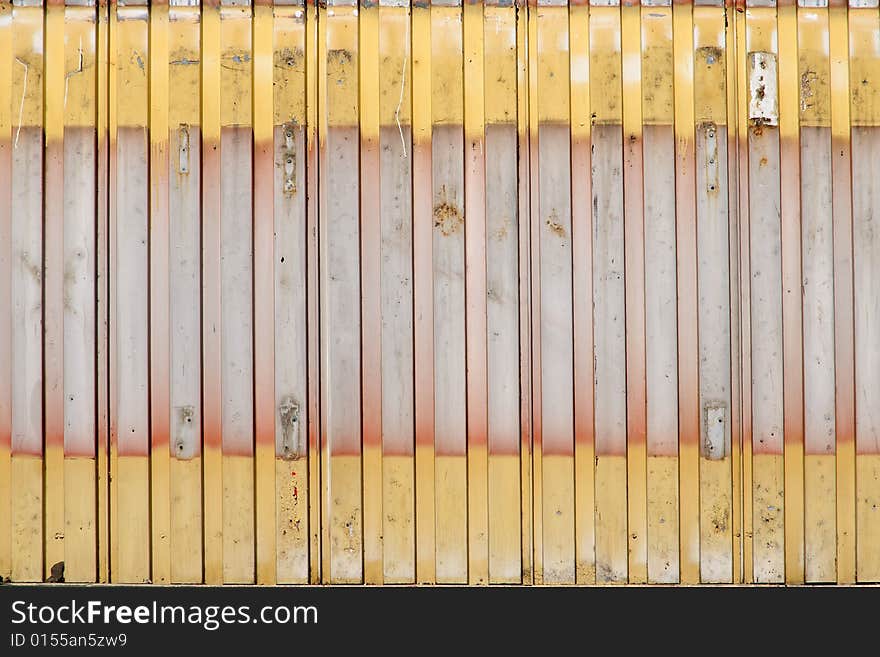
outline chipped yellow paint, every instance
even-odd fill
[[[851,94],[851,104],[850,121],[852,126],[880,126],[880,53],[878,53],[877,34],[880,29],[880,16],[875,8],[854,8],[849,11],[849,67]]]
[[[678,457],[648,455],[647,463],[648,540],[650,548],[648,554],[648,582],[653,583],[677,583],[679,579],[679,518],[678,495]]]
[[[201,496],[202,459],[197,457],[187,460],[171,459],[169,472],[170,488],[170,550],[173,555],[170,566],[170,582],[175,583],[201,583],[203,579],[202,509]]]
[[[732,534],[731,465],[729,456],[718,461],[700,457],[700,530],[701,534],[700,549],[703,565],[701,569],[701,583],[727,583],[732,581]]]
[[[694,119],[697,125],[707,122],[722,124],[726,123],[726,71],[724,54],[726,42],[725,35],[725,15],[722,7],[694,7],[694,59],[693,63],[695,99]]]
[[[12,31],[12,50],[13,58],[11,99],[19,99],[13,120],[16,132],[27,127],[43,127],[43,74],[44,70],[43,53],[44,38],[43,33],[43,15],[40,7],[14,7],[13,18],[15,27]]]
[[[621,46],[620,13],[619,7],[592,7],[590,11],[590,66],[591,104],[593,124],[622,124]]]
[[[857,573],[859,582],[880,582],[880,551],[877,547],[880,543],[880,454],[859,454],[856,463],[856,476],[858,484],[858,496],[856,505],[858,534],[856,559],[858,568]],[[833,539],[833,533],[829,538]]]
[[[755,581],[759,583],[784,583],[784,468],[782,455],[754,454],[752,460],[754,475],[753,502],[754,515],[753,520],[754,534],[753,538]]]
[[[64,543],[65,581],[74,582],[94,582],[96,577],[96,519],[95,515],[96,501],[95,460],[90,458],[69,457],[64,459],[63,481],[64,485]]]
[[[325,581],[331,583],[346,584],[361,583],[362,544],[363,540],[361,485],[361,459],[356,456],[332,455],[330,459],[330,476],[327,482],[330,508],[328,512],[330,520],[328,553],[330,561],[330,572],[325,574]]]
[[[438,583],[461,584],[467,583],[467,531],[466,498],[462,493],[467,487],[467,463],[465,457],[437,455],[434,462],[435,466],[436,578]]]
[[[198,126],[200,122],[200,52],[200,11],[194,7],[172,7],[169,14],[168,33],[169,82],[168,97],[174,101],[168,104],[168,125],[173,129],[183,124],[190,126]]]
[[[306,98],[307,60],[305,46],[305,14],[301,9],[292,7],[276,7],[273,24],[274,34],[273,66],[274,82],[274,98],[273,113],[275,125],[280,125],[291,120],[299,125],[305,125],[307,120],[306,113]]]
[[[124,583],[135,584],[149,582],[151,575],[150,532],[150,500],[148,490],[150,471],[149,458],[137,456],[116,456],[111,452],[112,483],[111,494],[111,528],[116,538],[111,544],[111,575],[113,583]]]
[[[596,487],[595,497],[596,503],[596,582],[600,584],[627,582],[627,506],[626,497],[619,494],[620,486],[625,486],[627,470],[625,456],[602,456],[597,459],[595,471]]]
[[[827,583],[836,582],[836,491],[835,458],[833,454],[829,455],[807,454],[804,458],[805,513],[804,524],[806,534],[805,545],[805,581],[809,583],[823,582]]]
[[[410,32],[410,18],[408,9],[404,7],[396,7],[380,6],[379,11],[378,38],[378,59],[380,71],[378,96],[379,106],[379,124],[396,128],[410,124],[412,103],[410,98],[411,78],[412,74],[410,68],[412,64],[409,54]]]
[[[11,500],[11,529],[12,539],[11,576],[13,581],[30,582],[43,580],[43,545],[43,526],[42,517],[43,493],[42,458],[23,455],[13,455],[11,461],[10,476],[11,488],[16,491]]]
[[[222,6],[220,10],[220,37],[221,41],[220,60],[220,127],[250,126],[252,122],[252,82],[253,54],[251,46],[251,7]]]
[[[517,119],[517,72],[516,67],[517,45],[516,41],[518,26],[514,7],[484,6],[484,80],[485,124],[508,123],[515,124]]]
[[[830,69],[828,55],[828,37],[829,21],[827,9],[817,9],[799,8],[797,13],[798,21],[798,31],[799,77],[800,89],[799,98],[801,126],[820,127],[830,128],[831,113],[830,106]]]
[[[277,580],[279,584],[298,583],[308,583],[309,577],[308,496],[308,465],[305,458],[289,460],[275,459],[275,498],[276,520]]]
[[[641,48],[642,80],[642,117],[644,125],[672,125],[674,117],[674,89],[672,77],[673,68],[672,7],[651,7],[649,11],[642,12],[642,44]]]
[[[327,113],[326,119],[328,127],[358,126],[359,118],[359,75],[358,20],[356,7],[340,6],[333,9],[332,18],[325,19],[324,37],[326,41],[326,57],[320,61],[326,67],[323,82],[325,86],[326,100],[321,105]]]
[[[115,93],[110,94],[115,100],[110,111],[115,113],[117,127],[144,127],[148,125],[149,102],[148,69],[148,33],[149,29],[146,12],[142,8],[132,7],[120,7],[114,12],[111,28],[115,33],[111,37],[115,47],[111,52],[111,76],[115,77]]]
[[[415,542],[415,521],[413,504],[415,488],[413,461],[411,456],[396,456],[384,455],[382,461],[382,524],[381,528],[383,539],[383,576],[384,582],[395,584],[413,583],[415,578],[414,566]]]
[[[461,7],[449,7],[432,5],[430,9],[431,16],[431,108],[433,125],[462,125],[464,109],[462,97],[463,83],[462,41],[463,37],[462,12]]]
[[[520,583],[522,578],[520,567],[521,555],[520,551],[521,531],[520,498],[519,494],[520,482],[520,460],[517,456],[493,455],[489,458],[488,468],[489,556],[489,571],[490,583]]]
[[[254,583],[255,570],[255,543],[254,466],[253,458],[248,456],[236,456],[224,454],[222,460],[223,502],[222,506],[223,518],[223,536],[222,540],[223,558],[223,583],[238,584]]]

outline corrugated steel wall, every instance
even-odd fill
[[[876,0],[747,3],[645,1],[410,2],[146,2],[0,1],[0,426],[0,576],[41,581],[62,560],[67,581],[500,583],[876,581],[880,579],[880,15]]]

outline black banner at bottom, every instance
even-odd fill
[[[676,651],[688,647],[700,650],[753,646],[761,633],[789,649],[806,639],[814,649],[826,632],[838,628],[836,647],[855,639],[857,629],[874,631],[879,590],[874,587],[481,587],[316,587],[294,586],[269,587],[13,585],[0,585],[0,655],[94,652],[131,653],[168,649],[175,655],[183,646],[215,651],[225,655],[278,648],[287,653],[314,648],[335,655],[342,649],[399,654],[472,653],[476,649],[520,651],[529,647],[542,653],[564,652],[571,643],[577,652],[608,648],[630,654],[636,646]]]

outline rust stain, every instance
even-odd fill
[[[567,235],[564,226],[560,223],[555,208],[546,222],[547,227],[556,235],[561,238],[565,238]]]
[[[446,190],[445,185],[441,188],[440,196],[442,200],[435,205],[433,209],[434,227],[439,228],[442,235],[447,236],[453,235],[459,231],[464,222],[463,216],[458,208],[446,200]]]

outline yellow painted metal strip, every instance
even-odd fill
[[[72,376],[62,387],[63,414],[70,414],[72,422],[65,422],[64,497],[64,546],[65,580],[92,582],[97,578],[97,499],[95,445],[97,435],[94,416],[83,422],[88,413],[94,413],[98,390],[97,368],[77,372],[73,365]],[[87,7],[67,7],[65,15],[64,79],[66,101],[63,105],[65,133],[70,132],[75,142],[68,140],[62,151],[64,157],[90,155],[84,162],[84,172],[96,173],[99,166],[97,150],[75,150],[94,138],[97,122],[96,9]],[[66,270],[60,292],[62,311],[72,318],[78,313],[96,312],[90,295],[71,291],[71,272]],[[84,240],[91,254],[80,262],[81,272],[89,272],[96,262],[93,237]],[[79,340],[64,338],[62,359],[76,358]],[[97,358],[96,334],[85,335],[84,354]],[[97,238],[97,211],[87,218],[85,226],[75,226],[74,231],[84,228]],[[87,198],[95,191],[79,187],[77,204],[95,202]],[[61,230],[58,236],[66,252],[70,253],[71,241]],[[77,168],[67,167],[64,178],[78,175]],[[72,218],[75,223],[79,218],[68,210],[64,214],[73,214]],[[76,331],[78,326],[71,322],[71,330]],[[62,339],[68,331],[61,330]]]
[[[414,395],[412,388],[414,379],[413,288],[410,281],[413,269],[412,230],[412,194],[413,149],[411,145],[411,94],[412,72],[410,7],[382,2],[379,9],[379,98],[380,203],[380,305],[383,381],[388,396],[383,404],[382,459],[382,556],[383,578],[387,583],[407,584],[415,582],[415,480],[413,432]],[[398,352],[390,349],[400,339],[405,347]],[[399,243],[388,238],[398,231],[400,236]]]
[[[432,65],[431,10],[427,4],[414,4],[412,11],[412,114],[413,148],[413,219],[415,314],[415,415],[416,442],[415,453],[415,468],[416,578],[418,583],[434,583],[436,576],[434,433],[433,356],[433,270],[431,261],[433,220],[432,215],[433,198],[431,149],[432,137]]]
[[[110,543],[109,516],[109,412],[108,377],[109,373],[108,334],[109,298],[107,246],[109,242],[109,74],[109,3],[105,0],[99,0],[97,14],[96,53],[97,103],[97,172],[98,182],[97,275],[99,284],[98,293],[98,349],[97,385],[98,391],[97,471],[97,581],[108,582],[110,577],[109,547]]]
[[[645,363],[646,356],[644,256],[645,252],[643,167],[642,162],[642,69],[641,6],[626,0],[621,6],[622,74],[624,153],[624,191],[626,260],[627,350],[627,489],[628,579],[630,583],[646,583],[648,579],[647,472],[646,394]]]
[[[676,161],[676,207],[678,219],[677,257],[679,262],[679,296],[681,300],[679,311],[679,416],[680,563],[681,583],[698,583],[700,579],[699,558],[699,441],[698,380],[696,356],[693,352],[696,348],[696,289],[695,237],[693,233],[695,221],[694,132],[695,119],[694,98],[694,70],[693,66],[694,38],[693,9],[692,5],[674,4],[673,12]]]
[[[0,577],[7,579],[11,576],[13,555],[12,526],[12,509],[13,503],[11,483],[12,467],[11,454],[12,432],[12,322],[11,313],[6,313],[0,320],[0,361],[3,365],[3,373],[0,377],[0,502]],[[0,104],[0,188],[0,244],[4,245],[0,258],[0,307],[11,307],[12,291],[11,235],[12,167],[12,104],[11,95]],[[11,1],[3,0],[0,4],[0,88],[12,90],[12,25],[13,9]]]
[[[875,582],[880,581],[880,484],[880,456],[877,452],[878,442],[878,426],[876,411],[877,353],[876,348],[878,259],[871,255],[877,253],[876,210],[876,173],[870,163],[876,155],[869,144],[876,148],[880,119],[880,14],[876,7],[850,8],[850,56],[851,118],[854,136],[858,134],[860,157],[852,162],[854,200],[871,195],[874,205],[870,214],[863,209],[854,213],[854,243],[856,342],[854,352],[856,375],[856,472],[855,476],[856,504],[856,578],[858,582]]]
[[[576,584],[593,584],[596,580],[595,489],[595,454],[593,396],[594,377],[593,373],[592,226],[591,136],[590,43],[589,4],[570,4],[569,11],[570,100],[570,127],[572,155],[572,251],[574,270],[574,382],[575,442],[574,451]]]
[[[309,582],[314,584],[322,580],[322,512],[323,496],[321,460],[322,449],[319,412],[320,402],[318,339],[318,252],[317,247],[318,191],[318,78],[318,10],[315,3],[307,2],[304,14],[304,36],[306,61],[304,83],[307,154],[307,233],[308,237],[307,258],[307,326],[308,338],[307,353],[309,378],[308,401],[308,507],[309,554]]]
[[[804,579],[804,460],[803,357],[802,296],[800,289],[802,280],[800,202],[800,140],[799,113],[801,81],[798,76],[798,44],[797,9],[794,4],[786,4],[777,8],[779,51],[779,111],[781,176],[783,268],[783,298],[785,394],[784,467],[785,515],[785,583],[802,583]]]
[[[242,447],[246,436],[253,440],[252,427],[240,429],[231,422],[229,410],[252,403],[252,398],[241,400],[224,393],[222,404],[224,425],[231,424],[228,438],[224,435],[222,465],[223,499],[223,581],[231,583],[252,583],[255,578],[255,492],[253,452]],[[221,172],[219,180],[223,202],[227,200],[226,190],[231,187],[241,189],[252,185],[252,161],[248,162],[245,175],[229,176],[224,161],[224,150],[233,148],[239,134],[253,132],[253,100],[252,8],[248,6],[233,6],[221,5],[220,12],[220,123]],[[229,316],[228,306],[235,308],[246,300],[241,296],[225,295],[228,278],[221,264],[221,321]],[[221,355],[225,360],[235,348],[230,336],[221,330]],[[219,216],[221,224],[233,218],[224,206]],[[221,225],[221,252],[228,247]],[[225,378],[220,385],[231,388],[236,384]],[[252,141],[245,150],[252,159]],[[251,364],[239,366],[253,371]],[[220,370],[226,374],[232,369],[224,367]],[[249,312],[252,308],[240,308],[240,312]],[[247,225],[252,228],[252,216]]]
[[[169,180],[169,229],[173,248],[175,236],[185,236],[187,242],[169,250],[170,277],[188,265],[191,271],[198,268],[199,197],[201,144],[200,115],[200,8],[175,6],[169,9],[168,42],[168,158],[166,162]],[[171,393],[170,449],[172,454],[169,466],[171,583],[199,583],[203,581],[202,451],[201,447],[202,411],[197,406],[200,396],[186,380],[192,364],[201,363],[198,339],[187,341],[193,329],[192,314],[185,318],[174,316],[182,306],[174,304],[184,274],[170,280],[172,360],[170,369]]]
[[[112,412],[121,396],[120,389],[125,383],[125,373],[119,365],[118,355],[124,352],[130,354],[133,349],[146,349],[146,340],[135,346],[119,344],[115,330],[111,340],[111,364],[117,356],[117,364],[111,374],[111,501],[111,532],[115,533],[115,545],[111,534],[111,579],[116,582],[139,583],[150,580],[150,468],[148,455],[119,453],[120,433],[129,431],[129,426],[120,426],[117,412]],[[149,46],[148,12],[142,7],[117,7],[111,23],[111,121],[111,180],[118,181],[125,173],[119,168],[119,161],[137,157],[138,152],[120,154],[123,147],[136,151],[135,146],[145,145],[149,114],[148,56]],[[111,280],[115,280],[117,272],[124,266],[115,247],[122,239],[117,225],[123,222],[118,208],[127,200],[118,196],[111,181]],[[118,285],[111,289],[112,301],[119,302]],[[134,439],[143,445],[144,436],[135,434]],[[140,396],[132,404],[142,404],[145,396]],[[111,327],[115,324],[116,317],[111,317]],[[125,141],[118,139],[124,132]]]
[[[223,584],[223,491],[221,442],[219,340],[216,332],[205,329],[203,337],[203,366],[206,372],[203,388],[203,458],[204,578],[206,584]],[[219,176],[220,140],[221,38],[220,33],[220,10],[217,2],[205,2],[202,7],[201,30],[201,127],[203,143],[203,180]],[[219,323],[219,263],[210,261],[220,257],[216,251],[219,241],[219,197],[217,187],[203,185],[202,205],[203,273],[203,320],[204,324]]]
[[[468,394],[467,498],[468,502],[468,580],[470,584],[489,584],[488,460],[487,443],[488,439],[486,353],[486,227],[485,184],[484,24],[483,3],[465,0],[463,15],[465,164],[465,229],[467,324]]]
[[[150,13],[149,69],[150,99],[150,214],[151,372],[151,478],[152,582],[166,584],[171,582],[170,435],[170,320],[169,254],[170,246],[169,217],[169,195],[168,115],[170,99],[169,94],[169,34],[168,5],[163,3],[152,7]]]
[[[750,310],[747,274],[750,270],[748,251],[749,247],[748,192],[748,90],[747,57],[737,57],[736,66],[737,122],[736,126],[739,161],[737,171],[737,180],[739,188],[738,214],[740,225],[740,278],[742,287],[740,315],[741,319],[741,354],[738,363],[743,373],[742,419],[743,423],[740,443],[742,452],[741,467],[742,531],[742,580],[747,583],[754,582],[753,549],[752,461],[750,343]],[[745,8],[738,5],[735,14],[735,28],[736,50],[738,54],[747,52],[746,39],[747,24]]]
[[[309,69],[308,74],[314,76],[316,88],[316,102],[310,104],[314,112],[312,124],[317,131],[317,138],[310,147],[317,150],[320,170],[326,170],[326,152],[328,121],[327,113],[323,109],[328,105],[328,91],[326,81],[328,68],[327,55],[327,30],[325,26],[327,19],[327,9],[325,4],[318,4],[315,8],[315,46],[308,51],[315,54],[315,65]],[[323,420],[321,425],[319,462],[320,474],[320,528],[321,582],[331,582],[331,494],[330,490],[331,476],[330,448]],[[325,203],[326,187],[321,184],[319,205],[322,213]],[[320,410],[323,418],[325,407],[322,383]],[[315,267],[315,278],[318,279],[318,268]],[[317,220],[315,226],[317,230]]]
[[[541,366],[540,321],[536,313],[532,313],[531,337],[532,359],[532,415],[533,421],[531,473],[532,477],[532,579],[534,584],[543,584],[544,571],[543,546],[543,490],[541,430],[541,381],[538,375]],[[534,254],[540,243],[540,222],[535,219],[539,213],[539,188],[538,184],[539,164],[538,64],[538,13],[536,0],[528,0],[528,28],[526,57],[528,68],[528,88],[532,91],[528,95],[528,118],[530,181],[530,256],[534,261]],[[531,301],[533,305],[540,303],[540,284],[538,276],[532,276]]]
[[[596,396],[595,524],[596,546],[596,576],[599,583],[625,583],[628,577],[628,520],[625,398],[625,389],[615,389],[622,376],[613,382],[596,374]],[[590,68],[593,165],[593,198],[605,197],[604,216],[598,213],[593,218],[595,236],[614,231],[615,236],[605,235],[602,240],[608,244],[620,240],[619,229],[607,226],[606,222],[620,221],[625,198],[612,196],[612,190],[600,186],[623,175],[617,168],[623,154],[608,157],[609,147],[602,142],[610,139],[626,141],[626,136],[622,133],[623,115],[621,12],[619,6],[590,6]],[[601,253],[598,238],[593,247],[594,260],[603,264],[593,268],[597,272],[591,297],[594,303],[603,302],[603,316],[596,321],[597,327],[604,323],[603,331],[595,330],[594,342],[598,352],[601,347],[607,361],[612,358],[611,354],[624,352],[619,327],[626,319],[611,316],[612,308],[622,308],[624,300],[615,295],[626,293],[619,286],[613,290],[615,298],[602,298],[606,291],[598,289],[602,282],[608,290],[610,258]],[[603,408],[599,398],[601,386],[604,398],[617,400],[614,410]],[[607,153],[602,162],[597,161],[596,151]],[[612,366],[625,369],[626,363],[618,361]],[[614,185],[618,190],[626,183]],[[598,353],[594,361],[600,363]],[[604,418],[598,414],[604,411]]]
[[[510,197],[504,192],[517,181],[498,181],[498,174],[492,175],[493,166],[504,166],[512,172],[516,154],[517,82],[516,53],[517,21],[515,7],[485,5],[484,10],[484,59],[486,143],[486,247],[487,287],[491,290],[497,281],[502,299],[490,299],[488,307],[496,310],[488,315],[487,376],[489,416],[488,499],[489,583],[520,583],[522,576],[522,552],[520,475],[521,463],[519,457],[521,398],[514,403],[508,396],[510,390],[520,391],[519,378],[512,378],[513,366],[519,375],[519,363],[500,364],[500,343],[493,344],[493,338],[500,338],[505,346],[513,342],[520,319],[518,311],[515,324],[499,319],[508,317],[505,306],[516,304],[516,291],[519,283],[515,269],[509,268],[515,261],[507,257],[506,249],[519,243],[517,212],[519,199]],[[500,385],[505,376],[511,376],[508,390]],[[508,299],[507,289],[513,293]]]
[[[379,4],[363,2],[358,11],[358,54],[359,76],[357,85],[361,152],[360,186],[361,202],[361,234],[362,366],[363,488],[364,582],[368,584],[384,583],[383,552],[383,525],[382,390],[381,300],[381,169],[379,148],[380,104]],[[332,103],[327,110],[332,115]]]
[[[273,584],[277,582],[276,563],[276,476],[274,334],[274,294],[270,293],[275,284],[274,269],[274,124],[273,70],[274,50],[273,7],[267,3],[257,3],[253,8],[252,30],[253,74],[252,108],[254,151],[254,268],[255,374],[255,501],[256,583]]]
[[[108,234],[110,245],[114,244],[117,236],[117,215],[115,203],[117,196],[117,174],[116,169],[118,138],[118,109],[115,100],[118,93],[118,47],[119,43],[118,18],[115,6],[108,11],[107,42],[108,76],[107,81],[108,98],[107,117],[108,141],[108,193],[109,197],[108,216]],[[108,457],[107,461],[108,489],[107,511],[109,547],[107,553],[107,579],[113,582],[119,554],[118,509],[118,425],[114,410],[118,400],[118,393],[113,384],[116,378],[111,364],[108,371],[109,387],[108,404],[109,408]],[[109,346],[108,361],[119,346],[115,331],[111,329],[109,337]],[[117,261],[117,256],[113,247],[108,252],[109,271],[113,272]],[[108,277],[109,300],[114,298],[116,291],[116,277]],[[114,320],[115,304],[108,303],[108,323]]]
[[[520,312],[520,445],[521,523],[522,583],[530,585],[533,581],[532,483],[532,450],[531,362],[530,351],[531,337],[530,316],[530,288],[529,265],[531,256],[529,238],[531,227],[527,219],[530,215],[529,180],[530,153],[529,146],[529,122],[528,47],[527,39],[529,27],[527,3],[517,4],[516,26],[517,124],[519,159],[519,222]]]
[[[849,37],[851,27],[846,4],[834,2],[830,5],[829,28],[830,37],[829,46],[831,95],[832,166],[834,243],[835,340],[836,412],[837,551],[837,583],[853,583],[856,578],[856,522],[854,362],[852,252],[851,148],[850,142],[851,108],[850,50]]]
[[[49,3],[45,10],[44,91],[44,134],[46,147],[44,157],[45,189],[51,190],[43,196],[46,215],[44,240],[45,258],[49,264],[45,268],[44,289],[44,374],[45,378],[44,413],[45,447],[44,456],[45,479],[44,486],[44,577],[50,577],[52,565],[64,561],[64,519],[65,515],[63,365],[63,271],[59,271],[64,257],[64,169],[65,39],[65,9],[63,5]]]
[[[743,377],[739,365],[741,358],[740,325],[738,320],[740,316],[740,300],[741,274],[739,266],[740,245],[739,238],[740,225],[738,147],[737,135],[738,125],[737,69],[738,53],[736,7],[728,4],[725,9],[725,28],[726,116],[728,159],[728,211],[730,219],[729,235],[730,243],[730,318],[731,340],[731,449],[732,509],[731,517],[732,543],[732,583],[742,583],[742,548],[743,544],[742,495],[742,417]]]
[[[721,220],[724,226],[723,201],[718,192],[725,182],[721,179],[723,164],[720,160],[721,142],[727,134],[727,81],[724,52],[726,47],[725,15],[722,7],[694,7],[695,40],[694,45],[695,127],[702,140],[698,143],[697,166],[703,168],[705,182],[696,190],[707,215],[698,218],[697,234],[702,230],[713,236],[712,223]],[[729,581],[732,576],[732,476],[730,455],[726,448],[727,432],[733,412],[728,412],[724,399],[723,444],[720,454],[710,454],[708,449],[701,447],[700,468],[700,552],[702,581]],[[698,259],[701,305],[708,309],[722,290],[703,290],[703,281],[726,275],[718,273],[728,263],[715,257],[701,254]],[[724,395],[729,382],[722,381],[718,370],[723,367],[719,358],[710,358],[700,364],[709,368],[706,374],[712,394]],[[709,407],[719,402],[707,395],[706,386],[701,385],[701,439],[708,439]],[[721,335],[716,342],[723,356],[726,351]],[[717,318],[711,326],[719,326]],[[727,218],[735,216],[728,212]],[[708,334],[704,329],[700,335]]]

